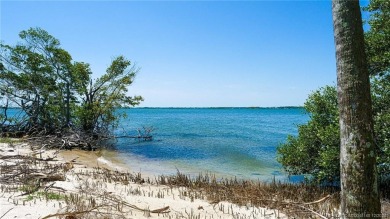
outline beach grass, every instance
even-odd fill
[[[255,218],[268,218],[271,214],[273,218],[328,218],[337,217],[340,203],[338,187],[321,187],[303,183],[295,184],[276,181],[267,182],[248,180],[242,180],[235,178],[217,178],[211,173],[200,174],[195,177],[181,173],[178,169],[175,175],[161,175],[154,178],[143,177],[141,173],[132,173],[107,169],[100,167],[86,168],[76,162],[60,162],[51,157],[38,158],[30,154],[2,155],[0,165],[0,195],[11,194],[9,201],[15,205],[32,205],[39,202],[50,203],[60,208],[59,212],[46,215],[40,218],[50,218],[72,216],[79,218],[125,218],[130,215],[145,218],[155,215],[159,218],[214,218],[203,210],[207,208],[220,213],[223,217],[244,219]],[[170,211],[174,207],[173,202],[192,203],[193,207],[187,208],[182,212]],[[141,200],[154,200],[154,205],[142,205],[131,203],[134,198]],[[383,213],[390,212],[390,202],[384,197],[382,203]],[[70,188],[65,187],[67,181],[78,186]],[[241,211],[248,211],[249,215],[243,215]],[[75,168],[78,164],[80,168]]]
[[[1,137],[0,138],[0,143],[4,143],[11,144],[21,142],[21,140],[17,138]]]

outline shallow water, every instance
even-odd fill
[[[121,120],[119,127],[116,131],[116,135],[137,135],[136,129],[143,127],[152,127],[156,129],[153,133],[153,141],[141,142],[133,139],[121,138],[114,145],[120,156],[135,172],[141,172],[149,174],[175,174],[177,170],[184,173],[194,175],[201,173],[210,172],[219,177],[235,177],[249,179],[271,180],[275,177],[279,179],[287,179],[280,165],[276,160],[276,147],[281,143],[285,142],[287,135],[297,135],[297,125],[307,122],[308,116],[302,108],[134,108],[118,110],[122,113],[127,112],[127,118]]]

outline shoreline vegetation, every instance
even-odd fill
[[[251,218],[325,218],[338,217],[339,193],[338,188],[330,187],[322,187],[306,184],[290,184],[277,182],[267,183],[257,181],[230,179],[217,179],[211,174],[200,174],[195,177],[190,177],[179,172],[175,175],[166,176],[162,175],[145,177],[140,173],[129,173],[129,169],[119,162],[103,160],[99,152],[78,151],[43,150],[40,146],[25,142],[21,139],[3,139],[0,144],[1,155],[0,160],[0,218],[141,218],[238,218],[242,219]],[[382,200],[382,214],[390,213],[390,202]]]
[[[275,181],[268,183],[250,180],[224,179],[217,179],[212,173],[195,176],[187,176],[177,171],[176,175],[165,175],[143,177],[141,173],[129,173],[125,166],[118,162],[111,162],[100,158],[99,152],[87,151],[78,151],[43,150],[38,146],[34,146],[19,139],[3,139],[0,145],[0,202],[2,206],[0,213],[0,218],[130,218],[187,218],[191,219],[204,218],[238,218],[242,219],[251,218],[337,218],[339,202],[339,189],[334,187],[319,187],[315,185],[282,183]],[[382,214],[390,214],[390,202],[382,200]]]
[[[288,106],[270,107],[265,107],[253,106],[251,107],[129,107],[117,108],[120,109],[161,109],[304,109],[304,107],[302,106]]]
[[[309,114],[310,119],[306,124],[298,125],[298,136],[288,136],[287,141],[277,147],[277,160],[290,175],[308,174],[314,178],[308,182],[303,183],[269,182],[232,179],[218,179],[211,173],[188,176],[177,170],[177,174],[143,177],[142,173],[130,173],[126,167],[107,160],[99,155],[105,140],[115,138],[137,138],[141,140],[152,140],[153,127],[138,128],[138,136],[114,136],[114,130],[126,115],[117,109],[137,106],[144,100],[140,95],[129,96],[128,91],[140,69],[123,56],[115,56],[104,74],[95,79],[88,63],[74,60],[70,54],[61,47],[60,41],[41,28],[32,28],[19,32],[20,42],[15,45],[0,44],[0,218],[63,218],[67,219],[84,218],[186,218],[190,219],[225,218],[243,219],[252,218],[326,218],[381,217],[386,218],[390,216],[389,188],[390,182],[390,114],[389,105],[390,75],[389,54],[382,51],[389,51],[388,31],[390,26],[388,22],[389,5],[379,0],[373,0],[363,9],[370,13],[367,23],[371,28],[363,35],[359,2],[335,1],[332,8],[334,21],[337,63],[338,88],[326,86],[312,93],[303,107],[288,106],[282,107],[209,107],[203,109],[284,109],[301,108]],[[162,107],[161,109],[200,109],[196,107]],[[22,109],[14,117],[9,110],[16,108]],[[145,109],[156,109],[152,107],[141,107]],[[79,148],[86,151],[74,151]],[[347,34],[351,30],[359,30]]]
[[[139,109],[301,109],[299,108],[304,109],[304,106],[286,106],[266,107],[255,106],[245,107],[234,106],[228,107],[140,107],[134,106],[136,107],[119,107],[115,109],[134,109],[132,108]],[[8,107],[8,109],[23,109],[20,107]]]
[[[37,27],[22,31],[18,34],[21,40],[17,45],[0,44],[0,59],[0,134],[4,137],[22,137],[27,136],[38,139],[47,144],[67,149],[77,147],[87,150],[94,150],[100,141],[112,137],[111,131],[117,124],[118,118],[125,116],[114,113],[117,107],[126,107],[138,105],[144,99],[140,96],[128,96],[127,91],[139,70],[131,61],[121,55],[113,58],[105,73],[98,78],[93,78],[91,69],[88,63],[73,60],[72,56],[65,50],[61,48],[60,41],[41,28]],[[22,109],[15,115],[10,115],[9,110],[12,106]]]

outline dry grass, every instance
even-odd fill
[[[320,215],[328,217],[336,216],[339,204],[339,192],[337,188],[331,187],[321,187],[305,184],[296,184],[276,182],[268,183],[257,181],[230,179],[224,179],[218,180],[212,175],[208,174],[200,175],[195,178],[192,178],[181,173],[178,171],[176,176],[161,176],[157,178],[157,183],[170,186],[178,186],[188,188],[181,194],[193,198],[206,198],[212,203],[218,205],[221,201],[226,201],[250,208],[253,207],[266,207],[272,209],[276,209],[286,214],[291,217],[298,218],[316,218]]]
[[[272,209],[276,209],[293,218],[339,218],[338,214],[340,202],[339,195],[340,191],[338,187],[326,187],[313,185],[305,183],[283,183],[275,181],[268,183],[260,181],[229,179],[217,179],[213,174],[201,174],[194,178],[177,171],[176,176],[159,176],[156,181],[159,184],[171,186],[184,187],[188,189],[182,192],[182,196],[187,196],[191,198],[206,198],[212,203],[217,204],[223,201],[227,201],[241,206],[254,207],[266,207]],[[382,184],[380,189],[381,195],[382,214],[390,218],[390,208],[389,193],[390,187],[386,184]],[[222,204],[219,208],[225,208]]]
[[[120,197],[105,191],[108,183],[119,183],[125,185],[129,184],[130,182],[143,183],[144,181],[139,174],[135,174],[123,173],[100,168],[96,168],[91,171],[86,171],[74,172],[68,163],[62,164],[54,162],[52,158],[46,159],[36,158],[32,156],[16,155],[11,156],[0,156],[0,197],[6,194],[11,194],[9,201],[16,205],[25,205],[30,202],[43,201],[57,201],[57,205],[60,209],[60,213],[49,215],[42,218],[83,218],[87,219],[91,218],[102,218],[106,219],[113,218],[127,218],[127,215],[132,215],[132,211],[142,211],[145,215],[156,214],[164,214],[169,212],[169,207],[158,209],[144,209],[128,203]],[[71,177],[77,177],[79,184],[75,191],[68,191],[60,187],[54,186],[54,182],[66,180],[66,176]]]
[[[211,174],[201,174],[193,178],[179,172],[172,176],[160,176],[153,180],[148,178],[144,179],[140,173],[132,174],[98,168],[73,173],[73,165],[68,163],[62,164],[53,162],[54,158],[44,159],[28,156],[16,155],[14,156],[2,156],[0,164],[0,193],[11,192],[19,195],[13,197],[14,204],[21,204],[20,197],[24,197],[23,204],[28,199],[45,199],[49,201],[57,200],[60,210],[58,214],[47,215],[43,218],[127,218],[132,215],[134,211],[141,212],[147,217],[153,214],[158,214],[168,218],[184,218],[195,219],[201,217],[192,211],[181,214],[170,214],[169,206],[158,209],[141,208],[127,202],[121,197],[106,191],[107,184],[119,184],[127,186],[131,183],[157,185],[165,185],[169,188],[157,192],[143,188],[126,187],[125,195],[152,197],[161,199],[172,194],[172,188],[178,188],[180,192],[179,198],[185,200],[206,199],[218,210],[239,219],[247,219],[235,212],[231,204],[225,204],[229,202],[241,206],[245,206],[248,210],[253,209],[253,215],[259,215],[266,216],[264,212],[259,212],[258,207],[265,207],[278,210],[292,218],[336,218],[339,204],[339,192],[337,188],[331,187],[321,187],[305,184],[293,184],[276,182],[268,183],[257,181],[230,179],[217,179]],[[80,183],[76,191],[67,191],[59,187],[53,186],[55,181],[65,180],[66,176],[76,177]],[[382,213],[390,216],[390,202],[383,198],[382,205]],[[274,215],[278,215],[277,210]]]

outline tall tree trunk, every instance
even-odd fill
[[[68,81],[66,84],[66,127],[70,127],[70,100],[71,96],[70,91],[70,84]]]
[[[375,143],[373,136],[373,122],[368,69],[364,47],[363,29],[360,8],[358,0],[333,0],[332,10],[333,14],[334,35],[336,48],[338,93],[338,98],[340,117],[340,127],[341,147],[340,151],[341,185],[341,218],[373,218],[380,214],[380,203],[377,184],[376,155]]]

